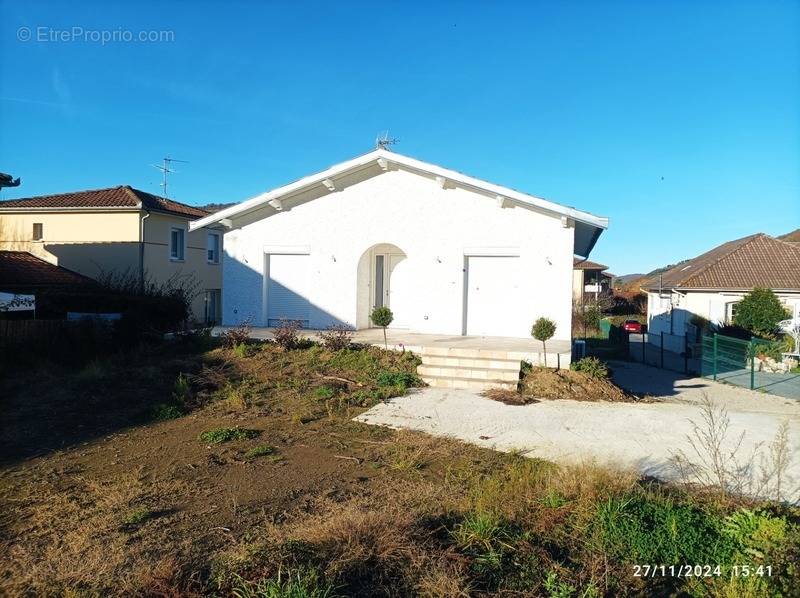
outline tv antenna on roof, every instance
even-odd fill
[[[163,176],[160,185],[163,189],[163,196],[168,198],[168,192],[167,188],[168,184],[168,174],[177,172],[170,167],[173,162],[185,163],[189,163],[188,161],[170,158],[169,156],[163,158],[163,165],[150,164],[155,168],[163,172]]]
[[[377,136],[375,141],[376,145],[376,149],[389,149],[389,146],[399,143],[399,139],[395,138],[390,138],[388,130],[387,130]]]

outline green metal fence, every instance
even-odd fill
[[[747,340],[716,334],[707,334],[702,337],[701,348],[701,363],[702,375],[711,378],[716,381],[724,381],[744,387],[748,387],[752,390],[764,385],[757,380],[758,374],[756,367],[757,360],[753,356],[774,352],[779,359],[779,346],[776,342],[753,337]]]

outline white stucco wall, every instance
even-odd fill
[[[497,317],[512,323],[517,336],[528,337],[533,320],[543,315],[557,322],[556,339],[570,339],[574,228],[563,226],[560,218],[522,208],[500,208],[494,198],[461,188],[441,188],[433,179],[403,170],[392,170],[288,209],[292,202],[284,200],[284,210],[277,213],[270,207],[248,217],[250,222],[226,233],[224,247],[223,322],[229,326],[250,317],[254,325],[265,325],[263,297],[264,253],[277,248],[308,250],[314,282],[309,298],[313,306],[310,327],[320,329],[337,322],[364,327],[364,314],[357,313],[358,295],[364,296],[370,282],[368,273],[358,276],[360,258],[375,244],[391,243],[407,254],[406,270],[412,272],[415,298],[404,318],[412,331],[456,335],[462,334],[465,253],[494,248],[510,249],[519,252],[519,270],[516,282],[518,310],[505,310],[498,305]]]

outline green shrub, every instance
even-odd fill
[[[601,504],[597,512],[595,521],[604,550],[619,561],[631,563],[656,563],[666,565],[673,565],[689,563],[728,563],[734,552],[734,542],[721,533],[721,519],[692,505],[679,504],[668,498],[657,496],[628,496],[620,498],[612,498]]]
[[[393,322],[393,313],[386,305],[381,307],[377,307],[370,313],[370,319],[373,324],[382,328],[385,342],[385,348],[388,349],[388,344],[386,334],[386,328]]]
[[[210,444],[216,444],[236,440],[245,440],[257,437],[261,432],[260,430],[248,429],[236,427],[234,428],[226,428],[222,427],[206,431],[200,434],[199,439]]]
[[[585,357],[576,362],[570,363],[570,369],[574,371],[582,372],[592,377],[600,379],[608,378],[609,374],[609,370],[605,362],[593,356]]]
[[[376,378],[376,382],[379,387],[396,386],[407,388],[421,385],[421,379],[415,374],[408,372],[399,371],[395,372],[391,371],[381,371]]]
[[[154,420],[161,421],[176,419],[184,415],[183,411],[177,405],[161,403],[155,406],[152,410],[151,415]]]
[[[722,530],[735,544],[739,552],[744,556],[752,558],[762,559],[767,555],[783,548],[786,542],[788,526],[784,517],[775,517],[763,512],[757,512],[747,509],[742,509],[730,515],[723,520]]]
[[[778,322],[791,316],[772,290],[756,287],[736,305],[736,312],[733,319],[735,325],[742,327],[750,331],[755,335],[773,338],[777,329]]]
[[[779,343],[773,342],[757,342],[752,345],[749,357],[756,356],[764,356],[769,357],[777,361],[782,361],[782,347]]]
[[[547,366],[546,341],[550,339],[554,336],[556,329],[556,324],[551,320],[544,317],[539,317],[534,323],[531,330],[531,335],[537,340],[541,341],[543,345],[544,361],[545,368]]]

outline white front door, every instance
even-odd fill
[[[267,254],[265,264],[267,282],[266,297],[267,325],[271,327],[279,326],[282,320],[288,320],[299,321],[303,327],[308,327],[310,312],[309,289],[309,271],[310,257],[306,254]]]
[[[407,328],[407,316],[412,298],[410,280],[410,271],[404,254],[390,253],[378,253],[373,256],[372,265],[372,308],[386,306],[392,310],[394,319],[389,328]]]
[[[518,323],[520,317],[519,278],[522,274],[519,269],[519,258],[507,256],[469,256],[466,261],[465,281],[466,287],[465,308],[466,312],[465,323],[465,334],[480,336],[521,336],[524,332]]]

